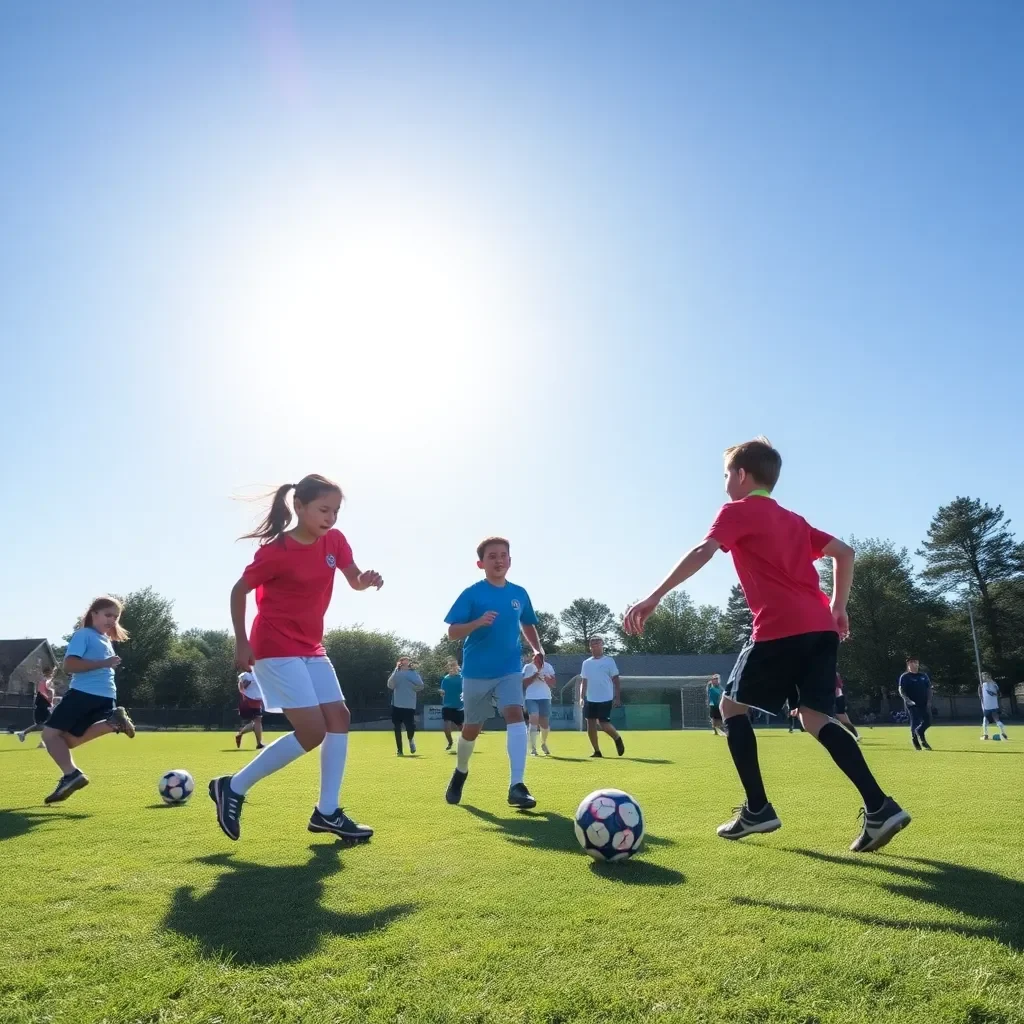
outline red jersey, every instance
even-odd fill
[[[749,495],[744,499],[723,505],[707,535],[732,555],[740,584],[753,615],[753,641],[766,641],[809,632],[835,631],[829,599],[822,591],[814,562],[822,557],[823,549],[833,540],[832,536],[812,527],[800,516],[781,507],[773,498]]]
[[[286,535],[259,548],[252,562],[243,573],[244,581],[256,590],[257,615],[252,628],[250,640],[255,658],[324,656],[323,638],[325,613],[331,601],[335,572],[353,564],[352,551],[344,535],[335,528],[307,546]]]

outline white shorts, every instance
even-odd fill
[[[286,709],[302,708],[343,701],[344,697],[330,658],[322,657],[282,657],[257,660],[254,666],[254,674],[267,713],[278,713]]]

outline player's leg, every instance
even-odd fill
[[[988,729],[991,719],[991,713],[989,710],[983,709],[983,717],[982,726],[983,730],[981,739],[985,741],[989,740],[989,733]]]
[[[459,804],[462,792],[469,770],[469,764],[476,741],[491,710],[491,700],[497,680],[463,679],[464,718],[457,747],[457,764],[447,788],[445,798],[449,804]]]
[[[623,756],[625,749],[624,743],[619,733],[610,722],[610,717],[612,709],[612,702],[605,702],[607,706],[599,717],[599,728],[614,741],[618,756]]]
[[[503,677],[497,681],[495,690],[506,726],[506,744],[510,767],[510,786],[508,796],[508,804],[524,809],[533,808],[537,803],[526,787],[524,781],[527,756],[527,728],[522,701],[522,690],[521,675],[515,674]]]
[[[398,756],[404,756],[402,733],[402,728],[403,718],[401,714],[401,709],[392,706],[391,715],[394,736],[396,747],[396,752]]]
[[[529,745],[530,753],[536,756],[538,755],[537,746],[537,739],[539,731],[539,717],[538,702],[528,697],[524,702],[527,716],[529,736]]]
[[[46,804],[61,801],[88,784],[89,780],[74,762],[71,750],[87,741],[116,730],[110,721],[114,708],[114,700],[72,689],[51,714],[43,731],[43,742],[48,753],[61,770],[62,775],[54,791],[45,798]]]
[[[443,729],[446,740],[446,750],[450,750],[452,746],[452,723],[447,717],[443,717]],[[441,712],[444,715],[446,708]]]
[[[256,741],[256,750],[263,749],[263,730],[262,715],[257,714],[252,720],[252,728]]]
[[[990,712],[991,714],[993,723],[999,730],[1002,740],[1008,740],[1008,736],[1004,725],[1001,719],[1001,715],[1000,710],[996,709]]]
[[[416,747],[414,738],[416,733],[415,718],[415,709],[405,709],[406,713],[404,723],[411,753],[416,753]]]
[[[541,751],[546,755],[550,754],[547,742],[550,729],[550,709],[551,703],[549,699],[539,701],[538,724],[541,740]]]
[[[920,708],[916,705],[908,707],[909,722],[913,747],[917,750],[922,749],[918,734],[918,730],[921,724],[921,713]]]
[[[926,707],[921,709],[921,724],[918,730],[918,738],[923,749],[928,750],[932,749],[926,738],[926,734],[932,723],[932,718],[930,709]]]
[[[598,734],[598,729],[599,723],[598,719],[591,710],[591,702],[587,701],[584,707],[584,715],[586,723],[588,737],[593,749],[592,757],[602,757],[599,745]]]

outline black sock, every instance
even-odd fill
[[[726,719],[728,747],[745,792],[747,805],[752,812],[757,812],[763,809],[768,802],[759,767],[756,736],[752,725],[746,714],[740,714]]]
[[[870,814],[878,810],[884,802],[886,796],[878,785],[865,760],[862,751],[850,734],[835,722],[829,722],[819,731],[818,740],[830,754],[834,761],[860,792],[866,809]]]

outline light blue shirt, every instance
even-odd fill
[[[65,657],[73,656],[88,660],[98,661],[113,657],[115,653],[110,639],[90,627],[75,630],[65,651]],[[113,667],[109,667],[73,674],[70,683],[70,688],[101,697],[116,698],[115,671]]]
[[[497,612],[497,616],[492,624],[475,630],[464,641],[462,674],[464,679],[497,679],[510,674],[519,675],[521,669],[520,626],[536,626],[538,621],[528,594],[524,588],[508,582],[503,586],[495,586],[484,579],[464,590],[452,607],[445,620],[449,624],[468,624],[489,611]]]
[[[443,697],[443,708],[463,710],[463,682],[461,674],[447,674],[440,680],[440,687]]]

